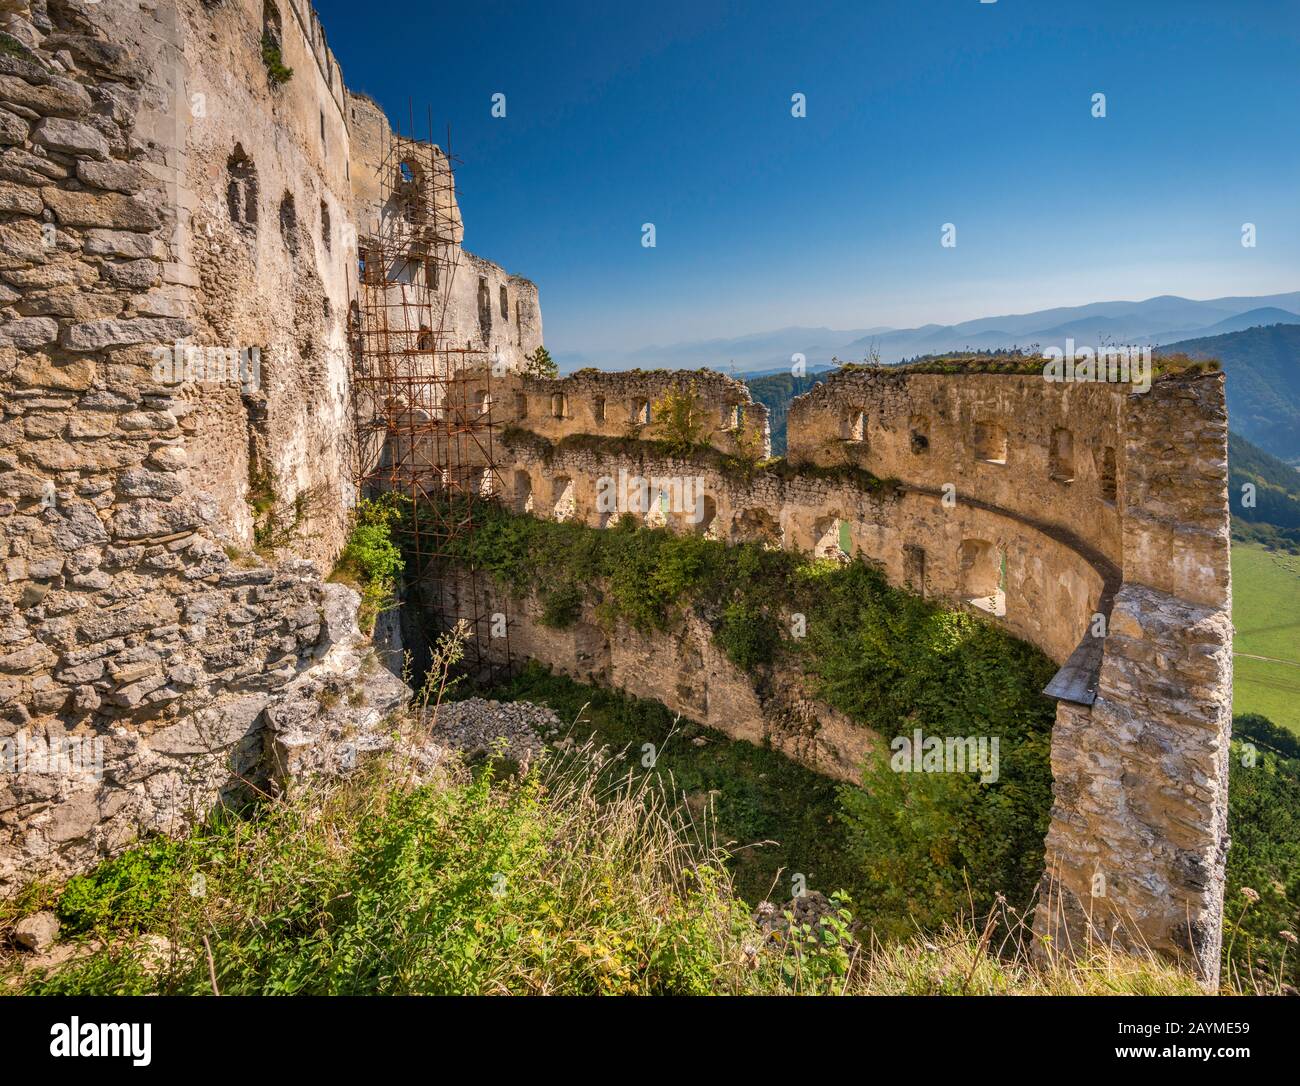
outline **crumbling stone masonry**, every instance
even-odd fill
[[[720,470],[718,454],[733,454],[742,419],[765,433],[766,415],[741,385],[715,373],[585,374],[553,381],[515,376],[493,385],[508,452],[502,469],[515,510],[603,527],[621,515],[729,541],[754,540],[828,556],[859,553],[881,566],[894,584],[977,611],[1050,655],[1062,668],[1045,692],[1059,701],[1052,747],[1054,798],[1036,930],[1058,947],[1079,947],[1092,936],[1188,957],[1207,980],[1217,976],[1224,871],[1231,698],[1231,643],[1225,411],[1222,374],[1165,376],[1143,395],[1118,384],[1052,384],[1035,375],[846,371],[796,400],[789,411],[789,463],[746,475]],[[810,698],[796,675],[781,675],[761,692],[714,647],[703,622],[661,635],[605,629],[590,611],[570,630],[541,626],[535,600],[493,600],[478,607],[511,612],[510,648],[573,675],[648,697],[739,738],[768,742],[819,770],[851,779],[873,737]],[[668,459],[622,437],[653,436],[646,410],[670,387],[693,388],[713,424],[708,456]],[[612,516],[597,501],[621,477],[649,498]],[[665,500],[674,480],[701,479],[698,504],[686,511]]]
[[[356,332],[357,238],[402,207],[380,206],[379,195],[421,182],[381,185],[373,172],[390,129],[375,103],[349,92],[308,0],[0,0],[0,750],[85,742],[92,773],[6,771],[0,782],[0,894],[34,877],[77,871],[147,831],[179,829],[229,791],[343,755],[341,733],[356,726],[378,742],[375,717],[403,696],[389,681],[344,721],[331,718],[318,692],[363,673],[353,592],[320,580],[342,545],[355,468],[348,357]],[[1051,385],[1030,376],[846,372],[793,404],[787,466],[740,479],[718,470],[716,455],[749,454],[766,433],[766,414],[738,384],[715,374],[581,374],[555,382],[508,374],[482,403],[511,434],[501,497],[537,514],[609,524],[594,497],[609,476],[704,479],[698,519],[657,501],[617,513],[693,531],[831,554],[860,551],[912,590],[976,608],[1058,660],[1053,807],[1038,931],[1061,945],[1099,933],[1189,956],[1209,980],[1217,970],[1224,860],[1231,665],[1225,417],[1221,376],[1164,377],[1145,396],[1107,385]],[[525,601],[514,601],[514,646],[575,674],[626,687],[739,736],[772,739],[808,763],[848,777],[870,740],[787,681],[760,697],[695,628],[641,644],[586,617],[563,636],[541,629]],[[456,336],[513,372],[542,340],[536,286],[462,252],[447,314]],[[693,384],[711,413],[712,460],[655,460],[635,450],[666,387]],[[853,467],[899,484],[868,486]],[[262,57],[266,39],[279,51],[278,68]],[[401,276],[408,270],[366,267],[366,275]]]
[[[349,94],[318,18],[304,0],[0,0],[0,754],[0,893],[10,893],[29,878],[75,872],[146,832],[178,830],[225,794],[260,782],[274,763],[313,761],[301,749],[316,720],[311,693],[357,671],[356,594],[320,580],[343,543],[354,475],[348,353],[363,215],[375,213],[372,149],[387,139],[387,122],[370,101]],[[515,366],[542,336],[536,287],[464,252],[451,327]],[[391,684],[365,679],[374,696],[352,714],[360,719],[396,697]],[[481,279],[495,306],[491,330],[482,327],[476,306]],[[268,35],[292,76],[278,79],[262,56]],[[70,773],[41,752],[75,750],[87,754]]]

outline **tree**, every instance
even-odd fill
[[[684,455],[702,443],[708,430],[706,413],[696,394],[694,381],[688,388],[670,387],[653,408],[652,429],[657,439],[663,442],[671,454]]]
[[[525,356],[524,375],[542,378],[558,378],[558,367],[547,350],[543,345],[539,345],[533,352]]]

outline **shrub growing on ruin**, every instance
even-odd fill
[[[540,378],[558,378],[558,367],[545,347],[540,344],[535,350],[525,356],[525,364],[522,372],[528,376]]]
[[[280,86],[288,82],[293,77],[293,69],[284,64],[280,45],[270,33],[264,33],[261,44],[262,59],[272,85]]]
[[[545,594],[561,584],[586,590],[602,622],[624,621],[641,630],[670,630],[688,606],[712,623],[714,642],[740,669],[752,672],[784,657],[806,675],[822,699],[887,740],[920,726],[926,735],[998,737],[1000,779],[984,785],[963,774],[898,774],[874,764],[868,767],[862,788],[845,789],[843,804],[851,829],[850,849],[860,872],[858,884],[847,888],[870,907],[865,920],[900,931],[915,919],[928,927],[941,924],[974,907],[987,910],[1000,892],[1023,908],[1038,885],[1050,800],[1050,735],[1055,706],[1040,693],[1055,669],[1040,651],[971,614],[952,612],[888,584],[882,573],[859,559],[840,565],[754,544],[736,545],[624,523],[604,531],[576,523],[558,524],[492,507],[462,555],[516,592]],[[806,616],[807,637],[786,637],[781,615],[796,611]],[[550,609],[557,621],[578,610]]]
[[[386,492],[373,499],[363,499],[358,502],[351,533],[342,553],[336,575],[356,581],[363,597],[358,619],[362,629],[371,630],[378,615],[396,605],[397,582],[404,568],[404,561],[396,537],[397,528],[409,511],[409,499],[392,492]]]
[[[707,411],[699,399],[694,382],[687,387],[670,387],[653,406],[651,414],[651,432],[670,455],[685,455],[704,442],[710,430]]]

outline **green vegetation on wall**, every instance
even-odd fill
[[[331,579],[354,583],[361,590],[362,600],[359,616],[361,628],[368,631],[372,629],[378,614],[395,606],[398,581],[404,568],[404,562],[398,540],[398,529],[409,508],[409,499],[393,492],[385,492],[376,498],[360,500],[355,511],[352,530]]]
[[[461,560],[483,569],[516,594],[537,593],[547,623],[564,626],[580,615],[579,599],[590,603],[599,622],[624,621],[641,631],[669,629],[688,607],[710,624],[718,647],[761,688],[764,671],[779,660],[801,668],[820,698],[887,740],[921,729],[925,736],[998,738],[1000,765],[998,781],[984,784],[965,773],[894,773],[886,763],[868,765],[862,787],[845,790],[844,808],[852,826],[860,879],[850,889],[867,894],[873,923],[906,925],[914,915],[936,925],[971,907],[986,911],[1000,891],[1016,906],[1026,905],[1038,882],[1050,799],[1049,746],[1055,705],[1040,692],[1056,669],[1044,655],[974,614],[952,612],[889,585],[882,573],[859,559],[843,564],[750,544],[731,545],[662,529],[635,528],[626,520],[608,531],[513,514],[497,507],[488,510],[473,539],[462,542]],[[792,637],[790,617],[803,614],[806,636]]]

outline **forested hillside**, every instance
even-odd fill
[[[1227,376],[1227,393],[1230,428],[1267,452],[1291,463],[1300,462],[1300,324],[1274,324],[1212,337],[1186,340],[1159,348],[1157,353],[1185,353],[1195,359],[1219,359]]]

